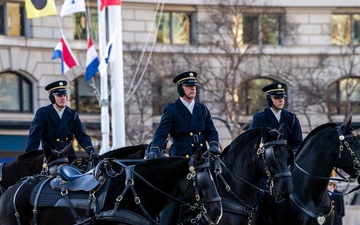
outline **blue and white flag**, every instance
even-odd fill
[[[62,5],[61,14],[60,12],[60,17],[62,17],[79,12],[85,12],[86,10],[85,5],[85,1],[83,0],[64,0]]]
[[[85,78],[85,82],[89,81],[91,78],[92,77],[97,73],[99,65],[99,61],[97,53],[94,45],[90,36],[88,36],[88,46],[86,58],[86,67]]]
[[[116,49],[115,46],[116,45],[115,40],[117,39],[118,29],[116,29],[112,35],[107,45],[105,55],[102,57],[101,62],[98,68],[101,76],[103,76],[107,75],[107,67],[110,61],[111,62],[115,62],[116,52],[114,49]]]

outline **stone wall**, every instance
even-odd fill
[[[360,225],[360,205],[346,205],[345,208],[345,215],[343,218],[343,224],[346,225]]]

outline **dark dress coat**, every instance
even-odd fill
[[[269,127],[272,129],[278,129],[281,124],[284,123],[286,128],[284,132],[284,139],[286,139],[289,146],[296,152],[300,145],[303,140],[302,131],[299,120],[295,114],[283,109],[281,113],[280,123],[276,118],[269,106],[262,111],[258,112],[254,114],[252,122],[249,128],[250,129],[257,127]]]
[[[170,146],[169,153],[170,156],[178,156],[193,155],[194,151],[200,148],[204,151],[207,150],[206,145],[206,140],[210,146],[214,146],[219,147],[218,144],[219,141],[218,134],[214,125],[209,111],[206,106],[196,101],[195,103],[192,115],[187,107],[179,99],[172,103],[166,105],[158,128],[154,135],[152,143],[152,147],[157,147],[162,150],[169,133],[172,138],[172,145]]]
[[[61,119],[51,103],[50,105],[39,108],[36,113],[31,125],[28,138],[26,147],[25,152],[31,151],[39,149],[40,141],[45,142],[50,145],[54,149],[60,150],[62,149],[72,142],[74,135],[78,142],[88,153],[94,150],[90,137],[85,133],[85,130],[80,120],[78,113],[67,106],[65,108]],[[70,152],[69,157],[76,157],[74,149]]]
[[[336,190],[332,191],[336,194],[329,194],[329,196],[331,200],[334,207],[334,218],[333,225],[342,225],[342,218],[345,214],[344,202],[343,197],[342,195],[337,195],[342,193]]]

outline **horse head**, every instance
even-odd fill
[[[262,156],[263,161],[263,176],[267,177],[267,186],[269,189],[271,195],[273,193],[278,197],[284,198],[289,196],[292,193],[293,187],[291,180],[291,174],[289,170],[288,165],[293,163],[294,159],[294,155],[292,149],[288,146],[283,134],[284,124],[281,124],[278,130],[276,129],[269,130],[268,128],[262,128],[262,137],[257,154]]]
[[[337,129],[339,144],[339,148],[334,165],[339,168],[340,168],[351,176],[347,179],[351,181],[356,180],[360,183],[360,144],[359,140],[353,130],[351,126],[351,121],[352,117],[351,116],[344,120],[346,121],[335,129]]]
[[[45,142],[44,141],[43,149],[44,153],[43,164],[41,174],[49,174],[53,176],[56,176],[58,166],[62,164],[68,164],[69,162],[68,158],[67,157],[72,147],[72,144],[67,145],[65,148],[59,151],[55,149],[52,149],[50,145]]]
[[[213,160],[210,156],[210,152],[208,151],[203,154],[199,148],[195,153],[189,162],[189,173],[187,179],[191,182],[187,184],[188,190],[183,195],[187,202],[195,202],[192,206],[193,210],[196,208],[200,210],[195,211],[200,213],[190,220],[194,222],[203,218],[207,221],[207,224],[217,224],[222,216],[222,210],[221,199],[217,190],[217,188],[213,178],[213,165],[212,160]],[[190,213],[190,217],[192,217],[194,213]]]

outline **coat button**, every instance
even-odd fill
[[[194,144],[191,144],[192,147],[194,147]]]
[[[58,138],[55,140],[58,142],[61,140]]]
[[[203,145],[204,144],[200,143],[200,146],[203,147]]]
[[[193,134],[194,133],[190,132],[190,136],[193,136]]]

